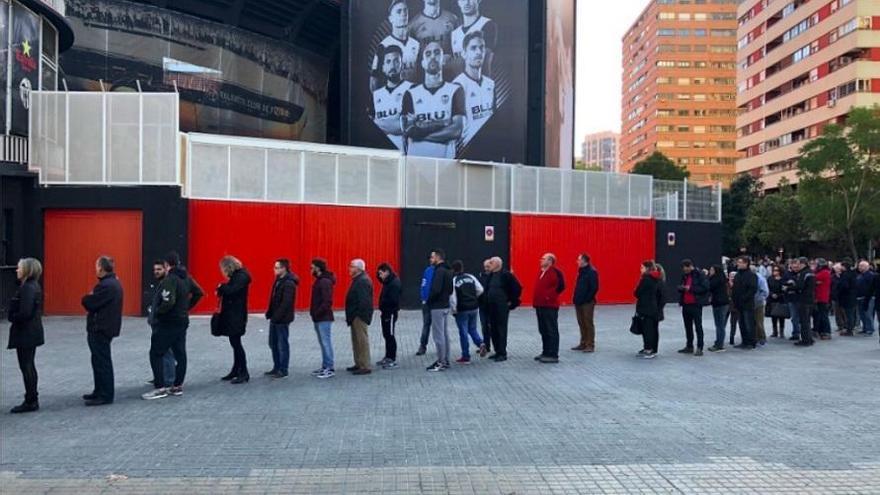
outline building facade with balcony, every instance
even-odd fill
[[[582,146],[582,154],[584,165],[588,168],[599,168],[603,171],[608,172],[617,172],[619,165],[619,148],[620,134],[609,131],[595,133],[586,135]]]
[[[735,139],[736,106],[735,102],[736,56],[736,0],[652,0],[623,37],[622,120],[620,147],[621,171],[627,171],[655,151],[661,152],[691,172],[691,179],[702,183],[718,181],[728,184],[734,173],[737,155]]]
[[[737,149],[743,155],[737,163],[737,172],[750,173],[761,180],[765,189],[775,190],[783,178],[790,183],[797,183],[797,161],[804,143],[821,135],[824,126],[830,123],[843,123],[849,110],[856,106],[870,106],[880,103],[880,2],[873,0],[752,0],[742,2],[738,9],[738,38],[737,105],[740,113],[737,119]]]

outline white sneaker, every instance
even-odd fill
[[[325,369],[323,368],[318,368],[320,369],[313,370],[311,373],[312,376],[317,376],[325,372]]]
[[[141,395],[142,399],[147,400],[153,400],[168,397],[169,393],[168,394],[168,389],[164,388],[159,388]]]
[[[316,378],[320,379],[324,379],[331,378],[335,376],[335,372],[333,370],[325,369],[320,374],[316,375]]]

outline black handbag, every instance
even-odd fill
[[[780,318],[787,319],[791,318],[790,309],[788,304],[782,303],[773,303],[770,314],[771,317],[776,318]]]
[[[630,329],[629,329],[632,334],[638,335],[642,335],[643,332],[642,327],[642,322],[643,318],[638,315],[634,315],[632,318]]]
[[[218,307],[216,311],[212,314],[210,322],[211,335],[217,337],[223,336],[222,320],[221,313],[221,300],[218,300]]]

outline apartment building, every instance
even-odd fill
[[[584,164],[588,167],[600,167],[602,171],[609,172],[617,172],[619,163],[619,134],[611,131],[587,134],[582,145],[582,155]]]

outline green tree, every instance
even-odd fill
[[[669,180],[682,180],[690,177],[690,172],[683,167],[679,167],[671,160],[659,151],[655,152],[635,165],[630,173],[637,174],[650,175],[656,179]]]
[[[845,238],[847,247],[854,259],[858,257],[857,243],[865,242],[880,230],[880,105],[872,108],[854,108],[850,111],[845,126],[829,125],[825,127],[823,135],[802,147],[798,174],[799,178],[798,195],[807,224],[821,239]]]
[[[752,175],[745,174],[737,177],[731,184],[729,189],[722,192],[722,247],[725,253],[732,255],[739,252],[741,236],[741,231],[745,224],[749,212],[757,199],[761,184]]]
[[[748,212],[745,222],[740,234],[743,245],[774,252],[779,248],[783,248],[787,252],[799,255],[800,243],[810,235],[804,222],[802,210],[797,195],[791,186],[784,182],[780,186],[780,193],[763,195],[754,203]]]

